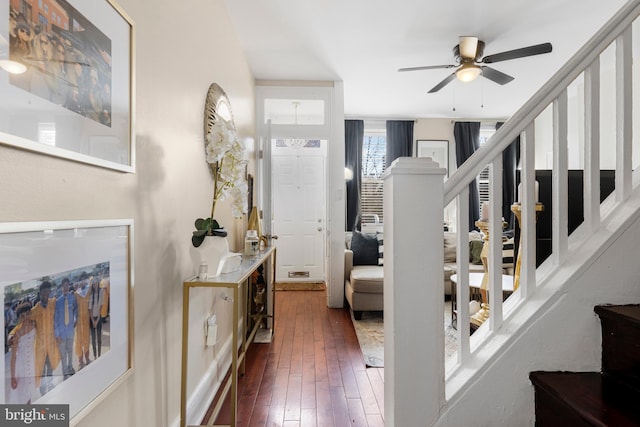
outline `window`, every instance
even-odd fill
[[[386,159],[386,131],[365,130],[362,153],[361,199],[360,203],[361,217],[361,222],[366,223],[383,222],[383,182],[381,178],[385,169]]]
[[[270,119],[274,125],[326,125],[325,114],[325,101],[320,99],[308,99],[304,100],[284,99],[265,99],[264,103],[265,109],[265,123]]]
[[[481,206],[483,202],[488,202],[490,197],[489,193],[489,189],[490,175],[489,176],[490,167],[488,164],[480,173],[477,178],[478,187],[480,204]],[[484,145],[495,132],[495,123],[486,124],[482,123],[480,130],[480,146]]]

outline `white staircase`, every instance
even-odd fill
[[[398,159],[386,172],[385,183],[385,404],[385,426],[528,426],[534,423],[533,388],[527,377],[534,370],[598,370],[600,366],[600,328],[592,306],[607,303],[640,303],[640,198],[637,175],[633,170],[634,141],[633,132],[640,122],[640,96],[633,96],[640,84],[640,73],[632,41],[640,38],[635,22],[640,12],[640,0],[628,2],[578,53],[443,184],[443,171],[424,159]],[[502,153],[518,135],[521,139],[522,214],[521,287],[503,303],[501,288],[501,263],[489,263],[490,318],[470,337],[469,328],[458,327],[458,352],[452,368],[445,373],[442,284],[443,260],[442,227],[444,206],[456,202],[457,230],[468,229],[468,185],[488,163],[491,167],[489,236],[501,235],[502,177]],[[553,244],[551,256],[536,270],[534,192],[536,131],[552,134],[553,144]],[[579,140],[584,172],[584,223],[568,236],[568,140]],[[600,150],[615,150],[615,192],[600,204]],[[469,300],[468,263],[458,261],[457,297],[460,302]],[[458,233],[457,260],[469,259],[467,233]],[[500,239],[490,239],[489,259],[501,259]],[[458,325],[469,317],[468,304],[458,303]],[[614,81],[615,102],[602,102],[602,98],[609,98],[608,85]],[[552,120],[541,119],[551,113]]]

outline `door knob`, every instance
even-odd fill
[[[317,231],[321,232],[322,231],[322,227],[318,227],[317,230]]]

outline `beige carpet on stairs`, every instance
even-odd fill
[[[355,320],[351,311],[351,317],[365,363],[367,367],[384,367],[384,333],[383,312],[363,312],[362,320]],[[456,361],[454,356],[457,351],[457,344],[456,331],[451,325],[451,303],[445,302],[445,312],[443,325],[445,330],[445,363],[447,368]]]

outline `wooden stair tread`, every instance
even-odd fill
[[[607,318],[611,319],[616,318],[620,319],[623,318],[640,326],[640,305],[635,304],[633,305],[599,305],[594,307],[594,311],[602,318]]]
[[[603,374],[595,372],[545,372],[537,371],[530,374],[530,379],[535,386],[569,407],[590,425],[599,426],[610,426],[623,427],[640,425],[640,412],[635,408],[624,405],[623,401],[629,401],[629,395],[620,395],[625,393],[624,388],[606,386],[608,393],[604,391],[605,380]]]

